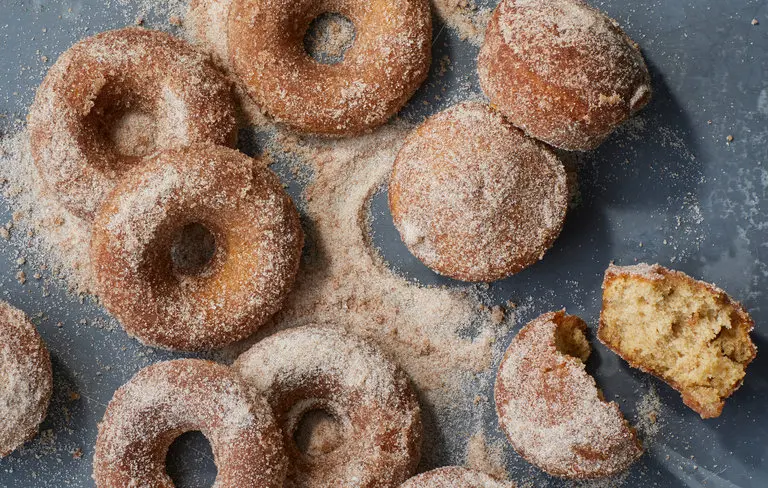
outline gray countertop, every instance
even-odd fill
[[[513,296],[527,304],[519,318],[521,324],[541,313],[564,307],[595,325],[599,314],[602,273],[609,263],[658,262],[719,285],[745,304],[757,324],[754,337],[759,349],[768,350],[768,246],[768,204],[765,199],[768,182],[768,0],[714,1],[611,0],[593,3],[615,17],[643,49],[651,70],[656,94],[644,112],[597,150],[580,158],[580,203],[571,213],[561,236],[542,262],[505,281],[492,284],[487,293],[498,304]],[[27,251],[13,244],[0,245],[0,286],[3,298],[31,315],[52,352],[55,380],[55,397],[41,436],[0,462],[0,487],[94,486],[90,476],[96,427],[114,390],[147,364],[180,355],[151,350],[128,338],[122,330],[94,327],[106,317],[100,307],[86,298],[83,303],[47,277],[21,285],[16,281],[17,257]],[[655,387],[663,404],[659,435],[625,480],[625,486],[768,487],[768,407],[768,359],[761,353],[749,368],[744,386],[727,402],[722,417],[704,421],[682,404],[678,394],[662,383],[632,369],[594,340],[595,353],[588,366],[609,399],[616,399],[631,421],[636,419],[640,392]],[[0,130],[8,132],[23,118],[49,65],[76,40],[100,31],[132,24],[146,2],[87,0],[0,0]],[[449,95],[435,103],[428,86],[420,91],[401,116],[415,122],[457,100],[467,89],[479,93],[473,68],[478,48],[436,25],[435,60],[449,55],[454,69],[442,79]],[[408,253],[395,232],[383,192],[373,200],[374,243],[399,272],[425,284],[457,284],[433,274]],[[174,446],[168,466],[182,486],[210,486],[215,470],[205,441],[192,433]],[[568,486],[528,467],[510,448],[504,452],[512,472],[524,472],[549,486]],[[443,464],[463,462],[439,442],[434,445]],[[160,18],[147,11],[147,25],[169,27],[164,9]],[[496,417],[489,414],[488,430],[500,439]],[[0,223],[10,219],[8,205],[0,202]]]

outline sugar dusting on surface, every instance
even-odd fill
[[[473,0],[431,0],[433,8],[442,21],[451,29],[455,31],[461,40],[466,40],[477,46],[481,45],[483,41],[486,27],[492,13],[492,9],[480,6]]]

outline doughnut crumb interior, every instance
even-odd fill
[[[754,325],[751,318],[739,303],[733,300],[722,290],[677,271],[670,270],[657,265],[640,264],[626,267],[610,266],[605,276],[599,339],[633,366],[651,373],[665,381],[682,394],[684,403],[705,418],[718,417],[721,412],[725,401],[742,383],[748,364],[755,358],[756,348],[749,335]]]

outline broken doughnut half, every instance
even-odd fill
[[[748,365],[756,356],[756,348],[749,335],[754,326],[753,320],[741,305],[715,286],[692,278],[681,272],[667,269],[659,265],[640,264],[626,267],[612,266],[606,271],[603,286],[603,305],[598,336],[601,341],[634,367],[655,375],[681,393],[684,403],[705,418],[718,417],[721,413],[725,399],[741,386]]]
[[[625,470],[644,452],[633,430],[625,420],[616,403],[605,401],[593,378],[585,371],[585,362],[592,351],[585,335],[587,326],[581,318],[559,311],[544,314],[527,324],[512,341],[505,354],[498,372],[495,385],[496,408],[501,426],[515,450],[525,459],[551,475],[574,479],[587,479],[611,476]]]

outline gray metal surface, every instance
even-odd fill
[[[583,159],[580,171],[581,202],[569,217],[562,235],[543,261],[515,277],[492,285],[488,292],[498,304],[510,298],[527,304],[520,322],[561,306],[595,324],[599,313],[601,277],[608,263],[660,262],[719,285],[745,303],[757,323],[754,338],[762,352],[749,369],[745,384],[727,403],[721,418],[704,421],[680,403],[679,396],[664,384],[633,370],[594,340],[595,354],[588,365],[609,398],[616,399],[632,421],[640,394],[652,384],[659,392],[663,404],[659,435],[625,481],[625,486],[768,487],[768,355],[768,297],[768,222],[766,197],[768,166],[768,3],[764,0],[716,1],[616,1],[593,2],[619,20],[643,49],[652,72],[656,97],[640,118]],[[20,285],[15,279],[20,249],[0,242],[0,296],[32,316],[52,352],[56,382],[55,400],[42,430],[49,431],[0,463],[0,487],[93,486],[90,475],[96,427],[114,390],[146,364],[178,355],[150,350],[130,339],[120,330],[106,330],[90,325],[104,317],[102,310],[87,299],[82,303],[55,284],[43,285],[50,277]],[[134,23],[140,7],[104,4],[103,0],[0,0],[0,121],[0,130],[10,130],[16,117],[22,120],[47,67],[60,53],[85,35]],[[449,55],[453,68],[439,83],[423,88],[402,114],[413,122],[442,109],[471,90],[478,93],[473,64],[478,49],[436,25],[435,60]],[[454,284],[431,273],[407,252],[393,227],[383,192],[373,201],[374,241],[391,264],[406,276],[425,283]],[[169,467],[181,486],[210,486],[216,471],[204,439],[192,433],[174,446]],[[538,474],[509,449],[505,453],[510,468],[552,486],[568,485]],[[446,448],[441,456],[445,464],[463,462]],[[488,429],[501,439],[495,416],[487,416]],[[10,219],[6,203],[0,203],[0,223]],[[166,20],[148,16],[148,24],[168,26]],[[447,89],[443,101],[434,102],[435,90]]]

